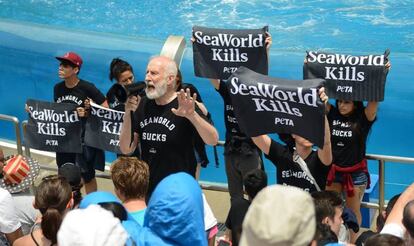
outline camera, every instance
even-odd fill
[[[125,103],[126,102],[128,97],[131,96],[137,96],[137,95],[141,96],[145,95],[145,89],[146,85],[145,82],[141,81],[139,82],[138,82],[126,85],[122,85],[117,83],[112,86],[107,93],[107,99],[110,103],[111,102],[117,101],[121,103]]]

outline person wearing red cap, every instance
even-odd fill
[[[79,116],[84,118],[83,123],[85,122],[91,100],[105,107],[108,107],[105,96],[97,89],[93,83],[83,80],[78,77],[83,62],[81,57],[77,54],[73,52],[68,52],[62,56],[56,57],[60,62],[58,73],[60,78],[64,80],[55,85],[54,90],[54,101],[58,103],[70,103],[79,105],[77,109]],[[97,190],[97,185],[95,177],[95,167],[103,170],[105,161],[104,151],[94,148],[88,146],[84,146],[82,154],[56,152],[56,160],[58,167],[59,167],[66,163],[77,163],[80,167],[83,181],[84,181],[86,194]]]

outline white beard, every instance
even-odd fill
[[[167,82],[165,79],[164,81],[154,84],[153,83],[154,88],[150,90],[149,91],[148,86],[145,90],[146,95],[148,99],[157,99],[161,97],[166,94],[167,90]]]

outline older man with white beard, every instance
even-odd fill
[[[196,162],[193,143],[194,135],[198,133],[206,144],[212,145],[216,145],[218,140],[218,135],[217,131],[208,121],[199,108],[195,105],[196,95],[191,96],[189,90],[176,92],[176,83],[177,67],[174,61],[169,58],[160,56],[152,58],[148,64],[145,78],[146,86],[146,96],[142,97],[136,96],[129,97],[125,106],[125,113],[120,138],[120,149],[125,154],[133,152],[140,142],[141,150],[141,158],[149,164],[150,172],[149,197],[155,187],[162,179],[170,174],[183,171],[195,177],[196,166]],[[131,124],[131,116],[133,120]]]

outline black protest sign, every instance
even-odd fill
[[[26,101],[29,111],[29,118],[25,134],[25,140],[29,147],[36,149],[55,152],[78,153],[82,153],[81,137],[82,123],[76,111],[78,105],[65,103],[56,103],[46,102],[30,99]]]
[[[193,57],[195,76],[216,79],[227,79],[238,67],[243,66],[262,74],[268,74],[268,61],[265,41],[268,28],[267,26],[260,29],[247,29],[241,30],[219,29],[194,26],[193,29]]]
[[[307,61],[304,65],[303,71],[305,79],[321,78],[326,80],[326,85],[327,95],[331,98],[343,100],[362,101],[384,101],[384,95],[385,83],[388,70],[385,65],[388,61],[389,50],[387,50],[384,55],[374,55],[356,56],[340,54],[335,54],[312,51],[308,52],[306,57]]]
[[[119,137],[122,125],[124,112],[114,110],[103,107],[94,103],[91,103],[91,110],[86,123],[85,128],[85,144],[89,146],[117,153],[121,153],[119,147]]]
[[[320,79],[304,80],[291,80],[272,78],[252,71],[241,66],[227,81],[227,86],[230,93],[235,115],[241,130],[250,137],[272,133],[293,133],[303,137],[320,147],[324,145],[324,112],[325,108],[324,103],[320,100],[318,90],[323,85],[324,80]]]

